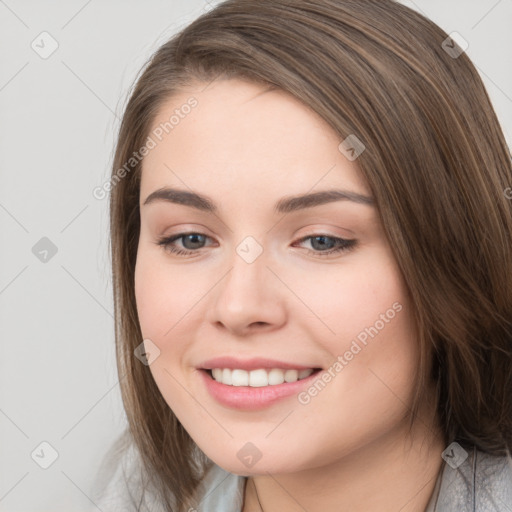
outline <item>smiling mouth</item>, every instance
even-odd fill
[[[280,384],[297,382],[310,376],[322,370],[318,368],[313,368],[297,370],[298,369],[281,369],[277,368],[269,369],[257,369],[249,371],[241,369],[221,368],[214,368],[205,370],[213,380],[222,384],[237,387],[245,386],[246,387],[264,387],[280,385]]]

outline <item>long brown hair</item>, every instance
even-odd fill
[[[134,350],[142,341],[134,294],[134,272],[140,226],[139,201],[141,162],[130,158],[145,144],[158,109],[185,85],[198,80],[207,83],[219,77],[238,77],[280,88],[302,101],[328,123],[342,140],[354,133],[367,149],[356,160],[375,198],[384,229],[411,295],[421,351],[414,403],[410,411],[411,425],[431,379],[437,386],[437,408],[446,440],[472,444],[489,454],[506,454],[512,445],[512,203],[505,192],[512,184],[511,156],[484,85],[466,53],[446,51],[457,47],[437,25],[409,8],[390,0],[227,0],[191,23],[154,53],[136,83],[124,113],[113,164],[111,186],[111,240],[117,358],[124,406],[127,414],[130,434],[167,510],[186,510],[207,462],[162,397],[147,367],[134,356]]]

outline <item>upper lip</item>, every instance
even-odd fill
[[[248,371],[259,369],[295,369],[300,370],[304,369],[319,368],[315,366],[298,364],[265,358],[253,358],[244,360],[238,359],[228,356],[224,357],[219,357],[207,360],[202,363],[199,368],[210,370],[215,368],[242,369]]]

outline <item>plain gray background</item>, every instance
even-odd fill
[[[0,200],[0,511],[70,511],[97,510],[89,498],[91,484],[103,454],[125,425],[115,366],[110,266],[108,247],[108,199],[96,200],[91,192],[108,179],[117,129],[129,88],[139,70],[153,51],[176,31],[217,2],[200,0],[102,1],[98,0],[44,1],[0,0],[0,167],[1,177]],[[420,0],[402,2],[423,13],[449,33],[456,31],[470,44],[467,51],[484,79],[510,145],[512,132],[512,0]],[[46,469],[40,467],[51,463],[56,451],[58,458]]]

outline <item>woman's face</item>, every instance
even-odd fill
[[[383,440],[403,435],[403,420],[411,402],[418,352],[409,297],[365,182],[357,167],[357,150],[353,154],[325,122],[294,98],[279,90],[267,91],[259,85],[232,79],[189,87],[166,103],[153,123],[149,153],[144,159],[140,195],[141,229],[135,274],[136,299],[141,328],[151,364],[149,368],[162,395],[191,436],[208,457],[227,470],[237,474],[284,473],[327,465]],[[176,191],[151,196],[164,188]],[[336,190],[348,193],[325,195],[319,194]],[[157,242],[176,237],[165,246]]]

